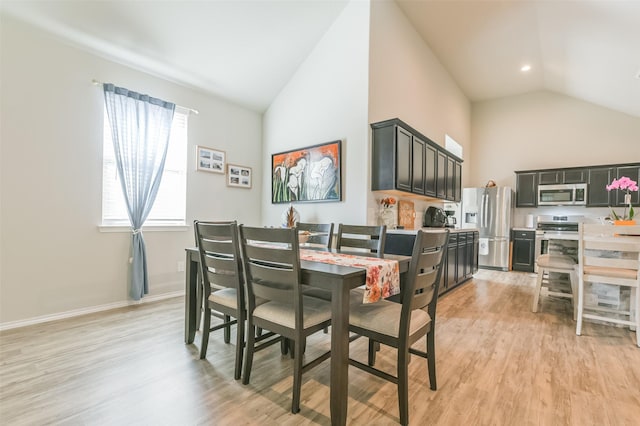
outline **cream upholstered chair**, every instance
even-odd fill
[[[577,279],[575,269],[576,265],[576,261],[569,256],[557,254],[544,254],[537,257],[538,273],[532,307],[532,312],[537,312],[541,293],[543,293],[547,296],[551,296],[570,299],[573,305],[573,318],[576,319],[577,315]],[[563,276],[568,276],[568,291],[558,291],[566,288],[567,281],[560,278]]]
[[[349,331],[369,339],[369,352],[368,365],[350,358],[350,364],[360,369],[397,384],[400,419],[402,425],[408,424],[408,366],[411,353],[427,359],[430,386],[432,390],[437,390],[435,365],[435,324],[438,287],[449,234],[449,229],[425,232],[417,231],[410,265],[405,285],[402,291],[402,303],[398,303],[382,300],[375,303],[351,305]],[[374,368],[377,343],[397,348],[397,372],[396,376]],[[417,341],[426,336],[426,353],[410,347]]]
[[[640,226],[619,226],[592,224],[581,224],[579,231],[580,236],[579,245],[579,277],[578,315],[576,331],[577,336],[582,334],[583,319],[590,319],[630,326],[636,335],[636,343],[640,348]],[[619,291],[628,287],[630,294],[628,310],[623,304],[618,311],[609,307],[603,307],[586,303],[587,295],[587,283],[604,285],[617,287]]]
[[[242,267],[236,222],[214,222],[194,221],[195,231],[200,258],[200,266],[203,283],[204,317],[200,355],[201,360],[206,357],[210,332],[224,328],[224,343],[230,343],[230,326],[237,323],[235,370],[234,376],[236,380],[240,379],[244,346],[244,338],[246,311],[244,285],[242,273]],[[220,316],[224,321],[220,324],[211,327],[211,315]]]
[[[243,384],[248,384],[252,368],[254,353],[280,341],[280,337],[256,345],[256,342],[276,333],[294,343],[294,381],[293,386],[292,413],[297,413],[300,409],[300,397],[302,373],[330,357],[330,352],[325,353],[317,358],[303,365],[303,348],[306,337],[331,324],[331,302],[303,295],[298,244],[298,233],[296,229],[261,228],[241,226],[239,227],[243,260],[246,274],[247,294],[247,336],[246,353],[243,376]],[[271,332],[257,338],[255,336],[256,326]],[[257,305],[257,298],[261,299],[264,303]]]

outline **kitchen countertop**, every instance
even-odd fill
[[[519,231],[536,231],[536,229],[535,228],[521,227],[513,227],[512,230]]]
[[[388,229],[386,234],[413,234],[417,233],[417,229],[410,230],[406,229]],[[471,232],[476,232],[480,231],[476,228],[446,228],[450,230],[450,233]],[[444,229],[444,228],[420,228],[426,231],[431,230]]]

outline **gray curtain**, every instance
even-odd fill
[[[103,88],[107,113],[112,132],[116,163],[132,229],[131,252],[132,261],[129,268],[130,293],[131,299],[138,300],[148,293],[148,279],[145,244],[141,229],[154,203],[162,177],[172,122],[175,109],[175,104],[117,87],[112,84],[104,84]]]

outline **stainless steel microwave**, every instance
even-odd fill
[[[553,205],[586,205],[587,201],[587,184],[563,184],[559,185],[538,185],[538,206]]]

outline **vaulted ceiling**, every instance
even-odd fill
[[[347,0],[145,1],[4,1],[0,4],[3,12],[42,28],[66,41],[139,69],[225,98],[259,111],[265,110],[344,8]],[[540,90],[550,90],[640,117],[640,4],[638,0],[580,1],[472,1],[394,0],[471,101],[480,101]],[[525,73],[519,70],[527,63],[532,68]]]

